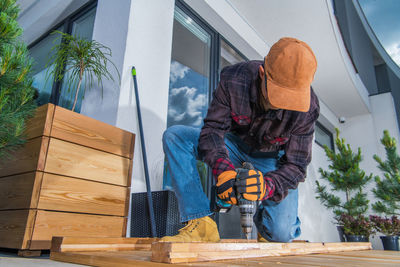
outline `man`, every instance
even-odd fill
[[[236,192],[241,192],[244,198],[254,201],[261,200],[254,217],[254,222],[260,235],[268,241],[289,242],[300,235],[300,221],[297,215],[298,205],[298,183],[304,181],[307,166],[311,160],[311,149],[315,122],[319,115],[319,105],[317,97],[310,86],[317,67],[316,59],[310,47],[302,41],[292,38],[282,38],[272,46],[264,61],[249,61],[227,67],[222,70],[219,85],[216,89],[201,131],[195,128],[184,126],[172,126],[164,133],[163,144],[172,178],[172,184],[178,199],[181,218],[182,222],[188,222],[178,235],[164,237],[162,241],[177,242],[188,242],[192,241],[215,242],[219,241],[219,233],[215,222],[208,216],[212,214],[208,200],[203,191],[196,165],[196,159],[204,160],[212,169],[213,174],[217,181],[217,193],[219,198],[228,203],[237,204]],[[256,170],[248,173],[243,183],[235,186],[236,170],[245,162],[251,162]]]

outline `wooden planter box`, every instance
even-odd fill
[[[0,160],[0,247],[24,250],[41,250],[50,249],[52,236],[125,237],[129,203],[130,185],[135,135],[126,131],[54,105],[48,104],[37,109],[36,114],[28,123],[27,128],[28,142],[14,153],[13,159]]]

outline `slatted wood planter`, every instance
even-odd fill
[[[118,237],[125,236],[127,219],[135,135],[126,131],[54,105],[50,104],[38,108],[35,115],[27,125],[28,142],[15,153],[12,159],[1,159],[0,164],[0,247],[24,250],[41,250],[50,249],[52,236],[75,236]]]

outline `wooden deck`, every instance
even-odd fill
[[[343,266],[400,266],[400,252],[390,251],[371,250],[371,243],[268,243],[246,242],[242,240],[224,240],[219,243],[163,243],[151,238],[67,238],[53,238],[51,256],[51,260],[94,266],[166,266],[169,262],[176,266]]]
[[[360,251],[342,252],[293,256],[286,256],[253,258],[238,260],[232,260],[201,262],[182,264],[172,264],[151,262],[151,251],[119,251],[97,252],[84,252],[52,253],[51,259],[59,261],[74,263],[93,266],[111,266],[115,267],[120,266],[222,266],[277,266],[281,267],[286,266],[336,266],[400,266],[400,252],[376,250]]]

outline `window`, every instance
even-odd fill
[[[332,150],[334,150],[334,143],[333,134],[320,123],[317,120],[315,127],[315,142],[322,147],[324,147],[324,145],[326,145]]]
[[[211,35],[198,24],[195,22],[178,7],[176,7],[174,15],[173,38],[169,91],[167,127],[178,124],[198,127],[202,127],[202,120],[206,114],[208,105],[210,86],[210,71]]]
[[[223,67],[237,63],[246,59],[237,51],[213,29],[196,15],[193,11],[180,1],[177,1],[175,8],[174,17],[171,62],[168,107],[167,127],[175,125],[184,125],[201,128],[203,124],[203,120],[207,113],[209,103],[211,99],[212,91],[216,88],[219,76],[219,72]],[[208,168],[204,163],[198,161],[197,165],[204,190],[210,195],[211,187]],[[165,161],[163,188],[171,188],[171,178]]]
[[[51,52],[51,48],[56,44],[55,41],[60,41],[55,34],[50,34],[55,30],[72,34],[73,35],[88,39],[92,39],[93,28],[96,11],[96,2],[92,2],[85,6],[67,18],[51,30],[28,47],[30,55],[34,59],[33,72],[33,85],[38,93],[37,105],[42,105],[48,103],[53,103],[66,108],[72,108],[74,92],[66,90],[65,83],[53,83],[53,77],[46,77],[48,70],[52,68],[52,64],[46,68],[48,60],[54,52]],[[84,92],[82,89],[79,94],[77,105],[75,109],[76,112],[80,112],[81,102]],[[66,81],[68,78],[68,72],[65,77]]]
[[[221,39],[220,54],[220,70],[227,66],[233,65],[237,63],[242,62],[246,60],[244,56],[242,55],[236,50],[226,41],[223,39]]]

